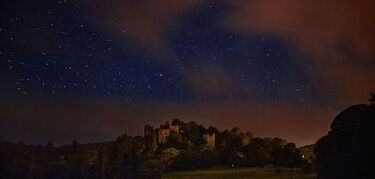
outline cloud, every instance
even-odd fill
[[[355,103],[367,100],[369,92],[375,90],[375,53],[374,49],[375,45],[374,25],[375,17],[375,2],[370,0],[359,0],[355,2],[348,0],[334,0],[330,1],[318,0],[314,1],[302,0],[287,0],[283,1],[263,0],[221,0],[226,4],[233,7],[221,20],[225,22],[225,26],[231,30],[249,33],[261,33],[288,37],[297,47],[302,60],[307,59],[313,59],[316,69],[310,70],[311,66],[305,65],[304,67],[319,90],[334,100],[344,103]],[[158,55],[163,54],[167,57],[174,53],[168,45],[168,35],[183,16],[205,2],[198,0],[173,0],[159,1],[155,0],[127,1],[114,0],[110,1],[84,1],[85,6],[89,8],[87,19],[126,45],[134,43]],[[188,75],[188,79],[193,82],[192,88],[197,89],[195,84],[208,82],[210,87],[217,89],[223,87],[221,80],[214,80],[208,72],[202,79],[194,77],[194,75]],[[311,64],[302,62],[301,64]]]
[[[186,77],[188,84],[192,91],[194,91],[196,95],[215,98],[225,96],[232,83],[230,78],[226,72],[223,68],[202,68],[198,70],[193,70],[189,71],[186,73]]]
[[[94,24],[106,31],[111,35],[125,44],[129,42],[138,44],[139,46],[158,54],[163,53],[169,53],[170,51],[165,40],[168,30],[176,24],[181,16],[190,9],[202,1],[196,0],[165,0],[161,1],[155,0],[117,0],[105,1],[97,0],[91,1],[84,1],[84,5],[89,8],[87,19]]]
[[[287,0],[283,1],[263,0],[253,0],[249,1],[245,0],[236,1],[224,0],[227,3],[232,5],[234,9],[230,15],[226,18],[226,25],[228,28],[243,32],[253,32],[277,35],[290,38],[291,42],[295,43],[302,56],[312,57],[317,68],[318,69],[310,71],[310,76],[318,87],[325,93],[337,97],[336,100],[347,103],[354,103],[367,99],[369,92],[375,90],[375,53],[374,49],[375,45],[374,25],[375,17],[375,2],[370,0],[360,0],[356,1],[344,0],[333,0],[329,1],[319,0],[314,1],[300,0]],[[307,66],[304,68],[308,69],[311,67]]]
[[[362,53],[373,54],[374,52],[372,48],[375,43],[375,39],[373,32],[375,26],[372,22],[375,20],[375,16],[373,12],[375,3],[370,0],[360,0],[355,2],[348,0],[335,0],[329,1],[319,0],[315,1],[299,0],[287,0],[283,1],[263,0],[257,0],[245,1],[227,1],[236,7],[236,9],[229,19],[232,26],[246,31],[250,30],[273,33],[281,35],[285,35],[290,37],[305,48],[300,50],[305,50],[317,54],[322,54],[329,53],[333,50],[337,50],[338,45],[345,40],[349,43],[353,42]]]

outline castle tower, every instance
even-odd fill
[[[155,132],[152,126],[148,125],[145,125],[144,130],[144,136],[153,135],[155,134]]]
[[[214,148],[215,148],[215,134],[214,132],[211,136],[209,133],[207,133],[203,135],[203,139],[207,142],[207,144]]]
[[[155,135],[156,135],[157,141],[159,143],[165,143],[167,139],[167,138],[170,134],[170,132],[171,130],[177,132],[178,135],[180,132],[180,126],[178,125],[172,125],[168,122],[164,124],[166,125],[160,125],[160,128],[155,129],[151,126],[149,125],[145,125],[144,130],[144,136]]]

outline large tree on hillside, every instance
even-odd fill
[[[327,136],[322,137],[316,144],[314,152],[316,155],[316,161],[319,179],[340,178],[375,178],[372,169],[369,164],[373,163],[374,149],[374,142],[373,135],[374,137],[375,104],[373,103],[369,105],[364,104],[352,106],[346,109],[337,116],[331,125],[331,129]],[[373,94],[370,100],[371,102],[375,96]]]
[[[289,144],[285,145],[284,149],[282,150],[280,159],[281,159],[284,167],[287,167],[293,170],[293,168],[296,168],[301,166],[302,162],[302,158],[299,151],[294,143],[287,143]]]
[[[370,93],[371,97],[369,101],[372,103],[375,103],[375,93]]]

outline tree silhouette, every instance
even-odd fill
[[[374,149],[373,144],[374,128],[373,121],[375,118],[375,105],[370,105],[362,104],[352,106],[346,109],[337,116],[331,125],[331,129],[327,136],[322,137],[316,144],[314,152],[316,155],[316,161],[319,179],[338,178],[375,178],[369,163],[373,162],[372,158]]]
[[[89,178],[161,178],[162,173],[180,170],[198,169],[221,165],[247,167],[263,166],[269,164],[284,167],[298,167],[299,151],[292,143],[288,144],[285,140],[277,138],[255,138],[251,131],[242,132],[237,126],[230,130],[219,131],[215,126],[205,127],[193,121],[186,123],[175,118],[171,124],[180,126],[180,133],[171,130],[166,143],[156,143],[156,134],[151,126],[146,126],[145,136],[130,136],[126,134],[121,135],[114,141],[84,144],[79,144],[76,140],[68,145],[53,147],[52,140],[45,146],[38,146],[0,142],[0,178]],[[206,133],[215,134],[216,148],[210,147],[202,137]]]
[[[293,168],[299,167],[302,161],[301,157],[297,148],[296,149],[296,145],[293,143],[288,143],[284,148],[284,149],[281,154],[282,159],[283,157],[284,166],[285,166],[291,169],[292,172],[293,170]]]
[[[175,131],[171,130],[168,137],[167,136],[166,145],[169,147],[173,147],[179,149],[183,148],[183,138]]]
[[[370,102],[375,103],[375,92],[371,92],[373,93],[370,93],[371,97],[369,100]]]
[[[49,140],[47,144],[47,148],[49,149],[53,149],[53,144],[52,140]]]

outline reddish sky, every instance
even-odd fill
[[[207,127],[210,125],[218,127],[221,130],[226,129],[230,129],[235,126],[240,127],[243,131],[250,130],[257,136],[266,137],[280,137],[294,142],[298,145],[302,145],[314,143],[315,141],[328,131],[331,120],[337,113],[337,111],[328,111],[310,108],[299,107],[284,103],[264,105],[260,105],[243,102],[213,103],[149,103],[129,104],[115,103],[99,101],[63,101],[55,102],[39,101],[17,102],[5,103],[1,108],[6,110],[3,125],[8,127],[2,130],[6,140],[24,141],[34,143],[43,143],[51,138],[55,139],[55,143],[60,144],[67,142],[67,140],[90,141],[96,141],[111,140],[125,132],[134,135],[143,135],[143,128],[144,124],[151,124],[156,126],[178,116],[179,120],[188,121],[193,120]]]
[[[4,1],[5,10],[1,11],[0,42],[0,129],[0,140],[13,141],[23,141],[27,143],[45,143],[51,138],[59,144],[68,143],[73,140],[88,142],[111,140],[123,133],[141,135],[144,123],[156,125],[177,118],[186,121],[194,120],[207,126],[211,125],[226,129],[236,126],[244,130],[253,131],[256,136],[282,137],[299,145],[309,144],[326,134],[335,115],[352,104],[367,103],[370,91],[375,91],[375,23],[375,2],[370,0],[317,0],[313,1],[299,0],[274,1],[270,0],[228,0],[206,1],[200,0],[98,1],[53,1],[22,2]]]

